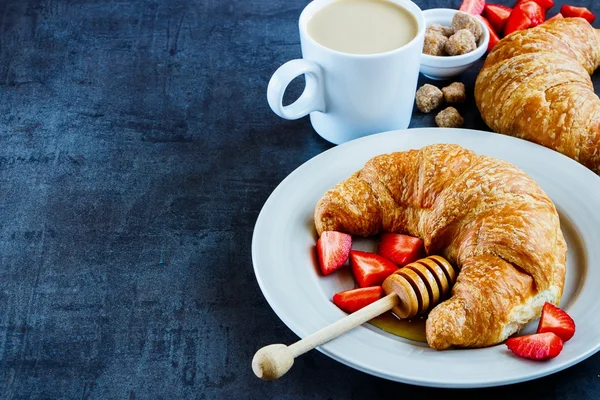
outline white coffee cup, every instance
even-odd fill
[[[289,120],[298,119],[309,114],[312,125],[316,132],[330,143],[338,144],[371,134],[390,130],[405,129],[409,126],[413,109],[418,78],[426,24],[422,11],[416,4],[407,0],[387,0],[399,5],[412,14],[417,22],[417,35],[406,45],[391,51],[375,54],[355,54],[343,53],[323,46],[310,37],[307,31],[308,21],[321,9],[336,0],[314,0],[304,8],[299,19],[299,26],[302,54],[303,58],[290,61],[281,66],[273,75],[268,85],[267,98],[271,109],[279,116]],[[284,107],[282,103],[285,90],[292,80],[304,73],[306,84],[303,93],[295,102]]]

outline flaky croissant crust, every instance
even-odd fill
[[[427,341],[432,348],[442,349],[452,346],[481,347],[499,343],[538,316],[545,300],[558,304],[563,292],[566,262],[566,246],[560,227],[559,217],[552,201],[530,177],[510,163],[477,154],[456,145],[432,145],[420,149],[377,156],[368,161],[362,169],[327,192],[316,205],[314,219],[317,232],[332,230],[363,236],[370,236],[385,232],[399,232],[423,238],[428,254],[441,254],[461,270],[450,299],[440,304],[431,311],[427,320]]]
[[[547,22],[535,28],[521,31],[511,34],[498,43],[488,57],[476,81],[475,90],[476,103],[485,122],[495,132],[518,137],[546,146],[576,160],[595,172],[600,174],[600,100],[596,94],[590,77],[600,64],[600,41],[598,31],[580,17]]]

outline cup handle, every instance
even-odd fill
[[[314,111],[318,111],[325,112],[324,89],[322,71],[318,64],[308,60],[302,59],[296,59],[283,64],[273,75],[268,85],[267,94],[267,100],[272,110],[279,116],[285,119],[292,120],[301,118]],[[304,90],[300,97],[293,103],[287,106],[282,105],[285,90],[291,81],[304,73],[306,82]]]

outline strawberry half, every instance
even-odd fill
[[[324,275],[330,274],[344,265],[348,259],[350,253],[352,242],[352,237],[349,235],[344,233],[333,231],[324,231],[321,235],[316,244],[319,264],[321,271]]]
[[[381,235],[378,250],[378,254],[390,260],[399,266],[402,267],[421,258],[424,253],[423,245],[423,241],[418,238],[401,234],[393,233],[386,233]]]
[[[543,360],[556,357],[562,350],[563,346],[563,340],[558,336],[551,332],[547,332],[511,338],[506,341],[506,345],[512,352],[518,356],[534,360]]]
[[[534,27],[543,23],[546,19],[546,12],[537,2],[530,0],[522,2],[515,6],[515,10],[521,10],[531,21],[531,27]]]
[[[391,261],[377,254],[353,250],[350,253],[350,262],[353,274],[360,287],[376,286],[381,285],[386,278],[393,273],[398,270],[398,267]]]
[[[578,17],[586,19],[591,25],[595,21],[596,17],[590,10],[584,7],[578,7],[566,5],[562,5],[560,12],[565,18],[573,18]]]
[[[564,16],[560,13],[559,13],[554,16],[546,20],[546,22],[555,20],[560,19],[564,19]]]
[[[382,298],[383,290],[381,286],[375,286],[373,287],[368,287],[349,290],[337,293],[333,297],[333,303],[347,313],[352,313]]]
[[[493,28],[495,32],[501,33],[502,32],[507,21],[510,16],[512,9],[508,7],[502,5],[496,4],[486,4],[483,15],[486,17],[490,24]]]
[[[538,333],[552,332],[561,338],[565,342],[572,338],[575,332],[575,324],[572,318],[564,311],[549,302],[546,302],[543,307],[541,317],[538,325],[537,332]]]
[[[533,1],[540,5],[546,11],[551,9],[554,5],[555,4],[553,0],[521,0],[516,4],[522,3],[528,1]]]
[[[504,35],[507,36],[514,32],[530,28],[532,26],[532,22],[530,18],[525,15],[519,8],[515,8],[512,12],[505,26]]]
[[[479,15],[483,12],[485,5],[485,0],[464,0],[459,9],[461,11],[474,15]]]
[[[479,16],[478,16],[484,23],[487,26],[489,33],[490,38],[489,39],[488,47],[487,51],[489,52],[490,51],[499,43],[501,39],[500,38],[494,29],[490,24],[490,23],[485,17]]]

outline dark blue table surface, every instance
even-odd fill
[[[285,121],[272,114],[266,102],[266,86],[271,75],[281,63],[300,56],[297,19],[307,1],[134,0],[1,0],[0,5],[0,398],[169,399],[335,399],[414,398],[451,395],[477,399],[494,394],[514,399],[596,399],[600,397],[600,356],[596,355],[564,371],[536,381],[501,388],[452,392],[393,383],[353,370],[315,351],[300,357],[286,378],[270,383],[256,379],[249,366],[253,354],[260,346],[275,342],[291,343],[298,338],[273,313],[260,291],[252,271],[251,244],[253,228],[260,209],[273,189],[299,165],[333,146],[313,132],[308,120]],[[463,108],[467,128],[486,129],[471,99]],[[457,7],[460,1],[417,1],[422,8]],[[433,116],[415,113],[411,127],[433,126]],[[471,89],[480,64],[459,78]],[[572,0],[600,14],[600,5],[594,1]],[[290,92],[297,95],[300,86],[295,84]]]

